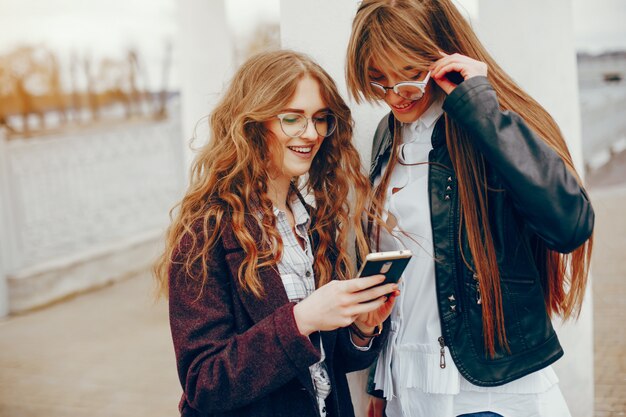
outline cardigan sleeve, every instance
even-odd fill
[[[224,249],[217,243],[208,262],[209,272],[205,285],[200,286],[197,276],[189,276],[180,264],[183,257],[179,251],[170,270],[169,291],[170,323],[175,351],[179,377],[187,403],[204,414],[232,410],[246,405],[265,396],[303,372],[308,372],[308,367],[320,359],[320,355],[307,337],[300,335],[293,314],[294,303],[286,304],[242,333],[236,331],[233,300],[235,295],[224,259]],[[191,275],[199,275],[196,268]]]
[[[380,336],[376,337],[368,350],[362,350],[357,348],[351,340],[349,328],[341,328],[337,330],[337,342],[336,349],[337,362],[342,364],[343,370],[347,373],[364,369],[371,365],[376,360],[381,349],[384,345],[389,333],[389,318],[383,325],[383,330]]]
[[[594,212],[586,192],[558,154],[530,128],[518,114],[500,109],[496,93],[486,77],[473,77],[463,82],[445,99],[443,108],[453,120],[469,133],[472,140],[498,175],[518,212],[523,216],[531,229],[544,240],[549,248],[564,253],[574,250],[591,236],[594,223]]]

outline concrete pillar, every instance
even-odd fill
[[[573,29],[573,6],[571,0],[556,0],[548,2],[537,0],[513,0],[504,2],[499,0],[479,0],[477,32],[498,63],[528,92],[543,105],[559,125],[567,141],[579,172],[583,171],[580,114]],[[566,355],[556,363],[555,368],[560,379],[560,385],[573,416],[592,416],[594,403],[593,344],[593,324],[592,293],[590,285],[579,321],[564,325],[558,322],[557,331]]]
[[[10,263],[11,257],[11,249],[14,243],[9,213],[9,202],[10,204],[7,158],[6,159],[7,152],[5,142],[5,131],[0,127],[0,243],[0,318],[5,317],[9,311],[7,280],[7,274],[11,269]]]
[[[475,27],[482,41],[498,62],[528,93],[540,102],[557,121],[567,141],[578,168],[582,173],[582,157],[580,111],[577,80],[578,76],[574,44],[573,23],[573,8],[571,0],[556,0],[551,2],[514,0],[505,2],[494,0],[479,0],[478,20]]]
[[[208,137],[208,120],[204,117],[208,116],[219,97],[224,85],[229,79],[234,69],[233,50],[230,32],[227,23],[224,0],[180,0],[179,5],[179,34],[177,48],[177,64],[179,68],[181,87],[181,111],[183,138],[185,153],[185,165],[186,169],[193,156],[189,146],[189,141],[193,136],[198,138],[194,143],[194,148],[204,143]]]

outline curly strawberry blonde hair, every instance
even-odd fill
[[[219,238],[220,223],[231,222],[237,238],[246,254],[237,277],[241,286],[260,298],[265,294],[257,272],[260,267],[275,266],[282,253],[282,245],[267,187],[272,138],[263,123],[277,115],[290,101],[300,80],[307,75],[319,83],[321,96],[326,106],[337,117],[337,127],[330,137],[325,138],[306,176],[293,180],[298,189],[312,197],[313,232],[319,237],[314,256],[314,268],[319,287],[334,278],[345,279],[353,277],[355,269],[349,250],[355,237],[358,256],[364,256],[369,248],[361,219],[362,213],[368,212],[367,204],[371,200],[369,179],[362,170],[360,157],[352,142],[353,128],[351,114],[330,76],[309,57],[291,50],[260,53],[246,61],[235,74],[228,88],[210,116],[210,140],[199,151],[191,167],[190,183],[183,200],[169,212],[172,222],[167,232],[164,251],[154,268],[160,295],[167,295],[169,272],[173,261],[181,262],[188,276],[201,282],[201,292],[208,277],[207,263],[213,246]],[[251,233],[249,223],[252,219],[260,229],[266,241],[258,243]],[[181,252],[183,237],[186,241]]]

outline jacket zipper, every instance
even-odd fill
[[[443,336],[438,337],[438,341],[440,345],[440,363],[439,365],[442,370],[446,367],[445,356],[445,341]]]

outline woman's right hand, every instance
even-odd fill
[[[367,417],[383,417],[386,405],[386,401],[385,399],[372,396],[369,396],[369,400],[367,408]]]
[[[374,311],[381,307],[387,299],[386,294],[392,293],[398,289],[397,284],[391,284],[379,285],[386,279],[382,274],[374,276],[340,281],[334,280],[316,290],[294,307],[294,315],[300,333],[306,336],[316,331],[329,331],[342,327],[346,327],[353,323],[357,316]]]
[[[450,55],[440,52],[442,58],[433,63],[430,69],[432,78],[446,94],[450,94],[458,85],[446,76],[450,73],[458,73],[465,80],[477,76],[487,76],[488,70],[487,64],[483,62],[458,53]]]

